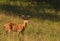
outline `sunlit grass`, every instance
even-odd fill
[[[12,22],[17,24],[22,23],[22,19],[18,17],[10,16],[8,16],[4,14],[0,14],[0,41],[20,41],[18,40],[24,41],[22,40],[27,41],[60,41],[60,22],[53,22],[48,20],[44,20],[44,21],[40,19],[35,18],[31,18],[30,21],[27,26],[24,32],[24,36],[19,36],[19,38],[17,32],[13,32],[9,34],[8,33],[8,38],[5,33],[5,29],[3,25],[8,22]]]
[[[60,20],[56,22],[56,21],[49,20],[50,17],[44,20],[44,19],[41,19],[42,16],[43,16],[43,18],[47,16],[48,17],[47,14],[51,16],[52,15],[52,17],[51,18],[54,20],[53,18],[53,16],[56,16],[56,15],[59,16],[60,15],[60,11],[58,11],[56,12],[56,10],[51,7],[49,7],[50,5],[49,6],[46,4],[45,3],[42,3],[42,4],[40,3],[40,5],[37,5],[37,3],[35,2],[32,3],[32,2],[16,1],[15,3],[14,1],[9,1],[7,4],[6,0],[5,1],[3,0],[0,1],[0,4],[3,5],[5,4],[5,5],[8,5],[7,7],[3,7],[2,11],[4,11],[4,12],[0,12],[0,41],[23,41],[24,40],[24,41],[60,41]],[[29,23],[28,23],[26,28],[24,32],[24,36],[21,35],[18,37],[18,33],[17,32],[14,32],[13,31],[12,32],[8,34],[8,38],[6,34],[5,28],[4,28],[4,25],[5,23],[11,22],[16,24],[21,24],[23,22],[21,18],[21,16],[15,16],[12,14],[11,15],[8,15],[8,12],[7,12],[9,9],[8,10],[6,8],[9,7],[9,4],[12,7],[11,9],[13,8],[13,6],[17,6],[16,8],[13,9],[17,9],[15,13],[18,12],[17,14],[19,13],[22,14],[25,13],[25,10],[26,10],[26,11],[28,14],[31,14],[34,15],[37,14],[38,15],[37,18],[35,18],[36,16],[34,18],[31,18],[29,19]],[[7,12],[7,14],[5,14],[5,8],[7,11],[6,12]],[[38,18],[39,15],[39,13],[41,17]],[[17,9],[17,7],[22,7]],[[18,10],[21,9],[21,11]],[[10,10],[9,12],[11,11],[12,12],[13,10],[12,11]],[[57,14],[55,15],[55,14]],[[57,18],[55,17],[57,19]],[[22,9],[21,9],[22,8]],[[24,10],[25,9],[25,10]],[[19,12],[18,11],[19,11]],[[10,13],[9,13],[10,14]],[[43,15],[44,14],[44,15]],[[46,14],[46,15],[45,15]]]

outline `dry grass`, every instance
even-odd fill
[[[9,22],[18,23],[18,24],[22,22],[21,17],[20,19],[17,17],[12,16],[8,16],[4,14],[0,14],[0,41],[24,41],[22,40],[27,41],[60,41],[60,22],[54,22],[47,20],[43,20],[45,21],[35,18],[31,18],[29,23],[26,28],[24,32],[24,36],[21,36],[20,34],[19,38],[17,32],[13,32],[12,30],[12,32],[8,34],[8,37],[6,36],[5,31],[3,24],[6,24],[4,23]]]

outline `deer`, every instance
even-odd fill
[[[17,31],[19,33],[24,31],[26,27],[29,22],[29,17],[31,16],[24,17],[26,16],[22,15],[22,21],[24,21],[20,24],[16,24],[9,22],[11,23],[8,23],[4,24],[5,30],[6,30],[6,34],[11,32],[12,31]]]

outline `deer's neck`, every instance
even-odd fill
[[[23,28],[25,28],[27,25],[27,23],[23,22],[25,23],[22,23]]]

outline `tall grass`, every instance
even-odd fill
[[[37,4],[36,2],[31,3],[33,2],[27,2],[19,1],[13,2],[13,1],[6,3],[8,2],[4,2],[7,0],[3,1],[0,1],[1,6],[0,9],[0,37],[0,41],[60,41],[60,11],[55,11],[57,10],[53,9],[53,7],[48,4],[42,3]],[[11,22],[17,24],[19,24],[23,22],[21,18],[22,17],[18,15],[21,14],[22,15],[23,14],[27,15],[31,15],[31,18],[29,19],[29,23],[28,23],[26,28],[25,29],[23,37],[20,33],[19,37],[17,32],[13,32],[13,30],[10,34],[9,32],[7,37],[6,34],[6,32],[4,26],[5,23]],[[1,12],[1,11],[5,11],[3,12]],[[16,7],[15,8],[15,6],[16,6]],[[1,9],[2,9],[3,10],[1,10]],[[7,12],[7,13],[6,14],[6,12]]]
[[[17,17],[19,16],[15,17],[11,15],[12,16],[8,16],[3,13],[4,14],[0,14],[0,41],[24,41],[22,40],[27,41],[60,41],[60,22],[53,22],[49,20],[44,20],[44,21],[40,19],[36,18],[30,18],[30,20],[28,21],[30,21],[27,26],[24,32],[24,36],[19,35],[19,38],[17,32],[13,32],[12,30],[12,32],[8,34],[8,38],[6,35],[5,28],[4,29],[4,24],[8,22],[12,22],[18,24],[22,23],[22,22],[21,18]]]

